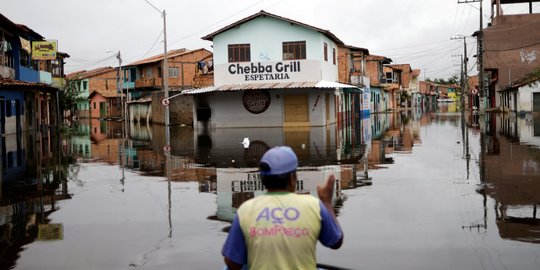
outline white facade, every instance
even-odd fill
[[[205,103],[211,110],[211,120],[209,124],[211,128],[218,128],[231,127],[235,128],[244,127],[280,127],[284,126],[285,119],[284,110],[284,100],[285,96],[292,96],[307,95],[308,102],[307,104],[310,126],[324,126],[333,123],[335,118],[335,95],[334,91],[324,90],[326,91],[310,89],[306,94],[306,90],[298,89],[280,89],[276,90],[268,90],[270,97],[269,106],[264,112],[256,114],[251,113],[244,109],[243,98],[245,91],[217,92],[207,96],[195,96],[196,103]],[[194,122],[198,123],[197,115],[194,116]]]
[[[212,128],[325,126],[336,122],[339,116],[337,112],[347,112],[342,109],[344,101],[342,87],[349,88],[355,87],[338,83],[338,43],[343,44],[337,38],[327,31],[300,23],[261,11],[261,12],[217,31],[204,38],[213,41],[214,55],[214,90],[194,92],[194,124]],[[305,43],[305,47],[296,44],[295,51],[299,48],[305,49],[305,59],[284,60],[284,42]],[[249,61],[233,62],[229,57],[230,52],[238,52],[229,45],[243,47],[237,51],[243,53],[249,50]],[[295,58],[303,58],[297,54]]]
[[[275,18],[266,16],[261,16],[219,34],[213,38],[215,73],[215,85],[220,85],[230,83],[230,81],[223,81],[224,74],[219,72],[233,63],[229,63],[228,58],[228,45],[233,44],[250,44],[251,58],[251,62],[256,64],[271,65],[283,60],[282,44],[285,42],[306,41],[306,60],[300,60],[303,64],[319,68],[316,74],[309,74],[312,78],[304,78],[295,81],[304,81],[308,79],[312,81],[325,80],[334,82],[338,80],[338,74],[337,59],[335,64],[333,64],[333,52],[336,51],[337,58],[337,44],[325,35],[312,29]],[[324,61],[324,44],[327,43],[327,54],[328,60]]]
[[[517,111],[520,112],[532,112],[533,110],[533,97],[534,93],[540,93],[540,82],[537,82],[530,85],[531,86],[527,85],[523,86],[518,89],[518,106]],[[514,102],[510,102],[511,105]],[[512,97],[512,95],[509,96]]]

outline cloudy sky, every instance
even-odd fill
[[[159,11],[166,10],[168,49],[186,48],[190,49],[205,48],[211,50],[211,42],[203,41],[201,37],[229,24],[263,10],[317,27],[329,30],[348,45],[366,48],[372,53],[389,57],[397,64],[409,63],[413,68],[422,69],[421,78],[446,78],[459,73],[460,59],[458,55],[463,54],[463,41],[450,39],[462,35],[469,36],[479,28],[479,4],[457,4],[458,0],[337,0],[333,1],[315,0],[208,0],[204,1],[168,0],[2,0],[0,12],[14,22],[26,25],[46,38],[58,40],[59,50],[70,55],[66,65],[67,72],[106,66],[117,66],[117,60],[107,50],[121,52],[123,63],[129,63],[163,52],[163,21]],[[470,57],[469,74],[476,74],[476,69],[473,65],[476,47],[474,38],[466,38]],[[528,12],[528,5],[510,5],[504,8],[505,14]],[[488,23],[491,10],[489,0],[484,0],[484,22]],[[540,3],[534,3],[535,12],[540,9]],[[149,2],[159,10],[154,9]]]

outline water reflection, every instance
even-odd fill
[[[504,114],[500,115],[486,115],[487,128],[486,138],[485,175],[485,186],[480,191],[495,199],[496,222],[501,238],[536,243],[540,243],[540,220],[537,216],[537,208],[540,201],[540,133],[536,132],[535,128],[540,122],[540,118],[527,115],[519,117],[514,114]]]
[[[132,123],[123,134],[123,122],[77,121],[59,138],[54,132],[40,133],[26,133],[22,136],[6,136],[2,138],[0,212],[0,269],[14,268],[24,249],[31,246],[40,252],[42,247],[31,244],[36,241],[70,239],[89,240],[83,236],[63,235],[63,228],[79,220],[78,209],[67,211],[59,206],[58,201],[84,196],[92,190],[91,198],[82,199],[80,205],[90,206],[92,201],[108,198],[100,206],[126,218],[115,218],[101,210],[95,210],[106,221],[88,229],[92,235],[108,231],[112,242],[129,241],[129,245],[140,245],[170,260],[179,254],[185,254],[185,240],[200,246],[205,250],[216,249],[211,267],[220,265],[219,250],[227,223],[210,221],[213,225],[203,223],[207,216],[220,221],[230,221],[241,203],[264,192],[257,171],[258,161],[266,150],[276,145],[289,145],[296,151],[300,162],[297,192],[316,196],[316,187],[331,171],[337,176],[335,204],[344,227],[357,229],[347,231],[350,241],[338,255],[334,253],[328,256],[344,262],[343,266],[357,265],[358,248],[367,253],[372,246],[378,246],[380,253],[393,252],[402,258],[416,257],[414,242],[430,245],[425,228],[449,235],[456,239],[441,239],[443,243],[462,247],[461,240],[481,250],[489,242],[489,249],[506,248],[517,243],[540,243],[540,227],[537,214],[540,192],[540,120],[531,115],[493,114],[480,115],[474,114],[460,115],[448,104],[435,111],[412,110],[395,113],[374,114],[348,123],[316,128],[196,129],[189,127],[174,127],[170,128],[171,150],[166,152],[165,126]],[[108,219],[115,220],[114,225],[127,231],[138,231],[139,226],[148,234],[159,238],[158,248],[141,244],[130,235],[117,239]],[[392,229],[378,222],[386,218],[407,232],[412,248],[392,249]],[[446,206],[438,196],[465,204],[468,209],[465,220],[455,205],[441,215]],[[89,186],[76,174],[82,165],[95,180]],[[119,249],[114,254],[131,260],[139,254]],[[428,205],[417,206],[423,194],[431,194]],[[65,212],[62,222],[54,221],[51,213]],[[163,233],[158,221],[166,220],[168,231]],[[441,253],[452,252],[462,259],[468,256],[445,248]],[[123,264],[110,257],[107,262],[116,266]],[[74,196],[68,193],[68,183],[77,191]],[[136,223],[124,224],[133,217],[142,217]],[[376,256],[362,259],[373,265]],[[417,207],[400,208],[403,201]],[[247,137],[251,143],[246,148],[241,142]],[[81,253],[86,253],[83,242],[78,242]],[[484,241],[492,231],[498,237]],[[116,168],[121,168],[122,176],[113,175]],[[452,188],[463,192],[453,198]],[[369,235],[384,236],[373,241]],[[93,188],[107,186],[106,192]],[[460,238],[471,234],[482,237]],[[510,244],[499,239],[518,241]],[[418,228],[418,222],[426,222],[422,228]],[[103,165],[84,166],[96,162]],[[153,238],[144,236],[142,242]],[[372,205],[383,205],[382,210]],[[208,205],[197,205],[205,201]]]
[[[25,245],[36,241],[63,240],[63,224],[50,222],[49,215],[59,209],[56,202],[72,198],[67,189],[68,164],[72,162],[71,158],[61,155],[61,142],[57,130],[45,129],[40,132],[34,131],[21,132],[22,137],[17,134],[4,134],[1,139],[0,208],[0,269],[9,269],[13,267]]]

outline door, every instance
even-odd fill
[[[326,120],[327,126],[330,122],[330,96],[327,92],[325,95],[325,110]]]
[[[106,102],[101,102],[99,103],[100,113],[100,117],[102,117],[102,118],[107,116],[107,106]]]
[[[303,95],[288,95],[284,96],[284,126],[309,126],[308,99],[307,93]]]
[[[533,112],[540,112],[540,93],[533,93]]]

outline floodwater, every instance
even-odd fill
[[[537,211],[540,200],[540,120],[531,115],[495,114],[462,116],[452,103],[429,113],[416,109],[396,113],[378,114],[329,127],[305,129],[220,129],[181,127],[171,127],[170,154],[166,154],[165,127],[142,124],[130,125],[125,134],[122,122],[81,121],[67,125],[59,137],[54,131],[2,137],[2,171],[0,201],[0,269],[223,269],[220,251],[236,208],[244,201],[264,192],[257,175],[257,162],[267,148],[277,145],[291,145],[300,159],[298,192],[316,196],[315,187],[332,171],[338,179],[334,203],[345,234],[345,242],[339,251],[318,246],[318,263],[351,269],[540,269],[540,222]],[[247,137],[251,142],[247,149],[240,143]]]

